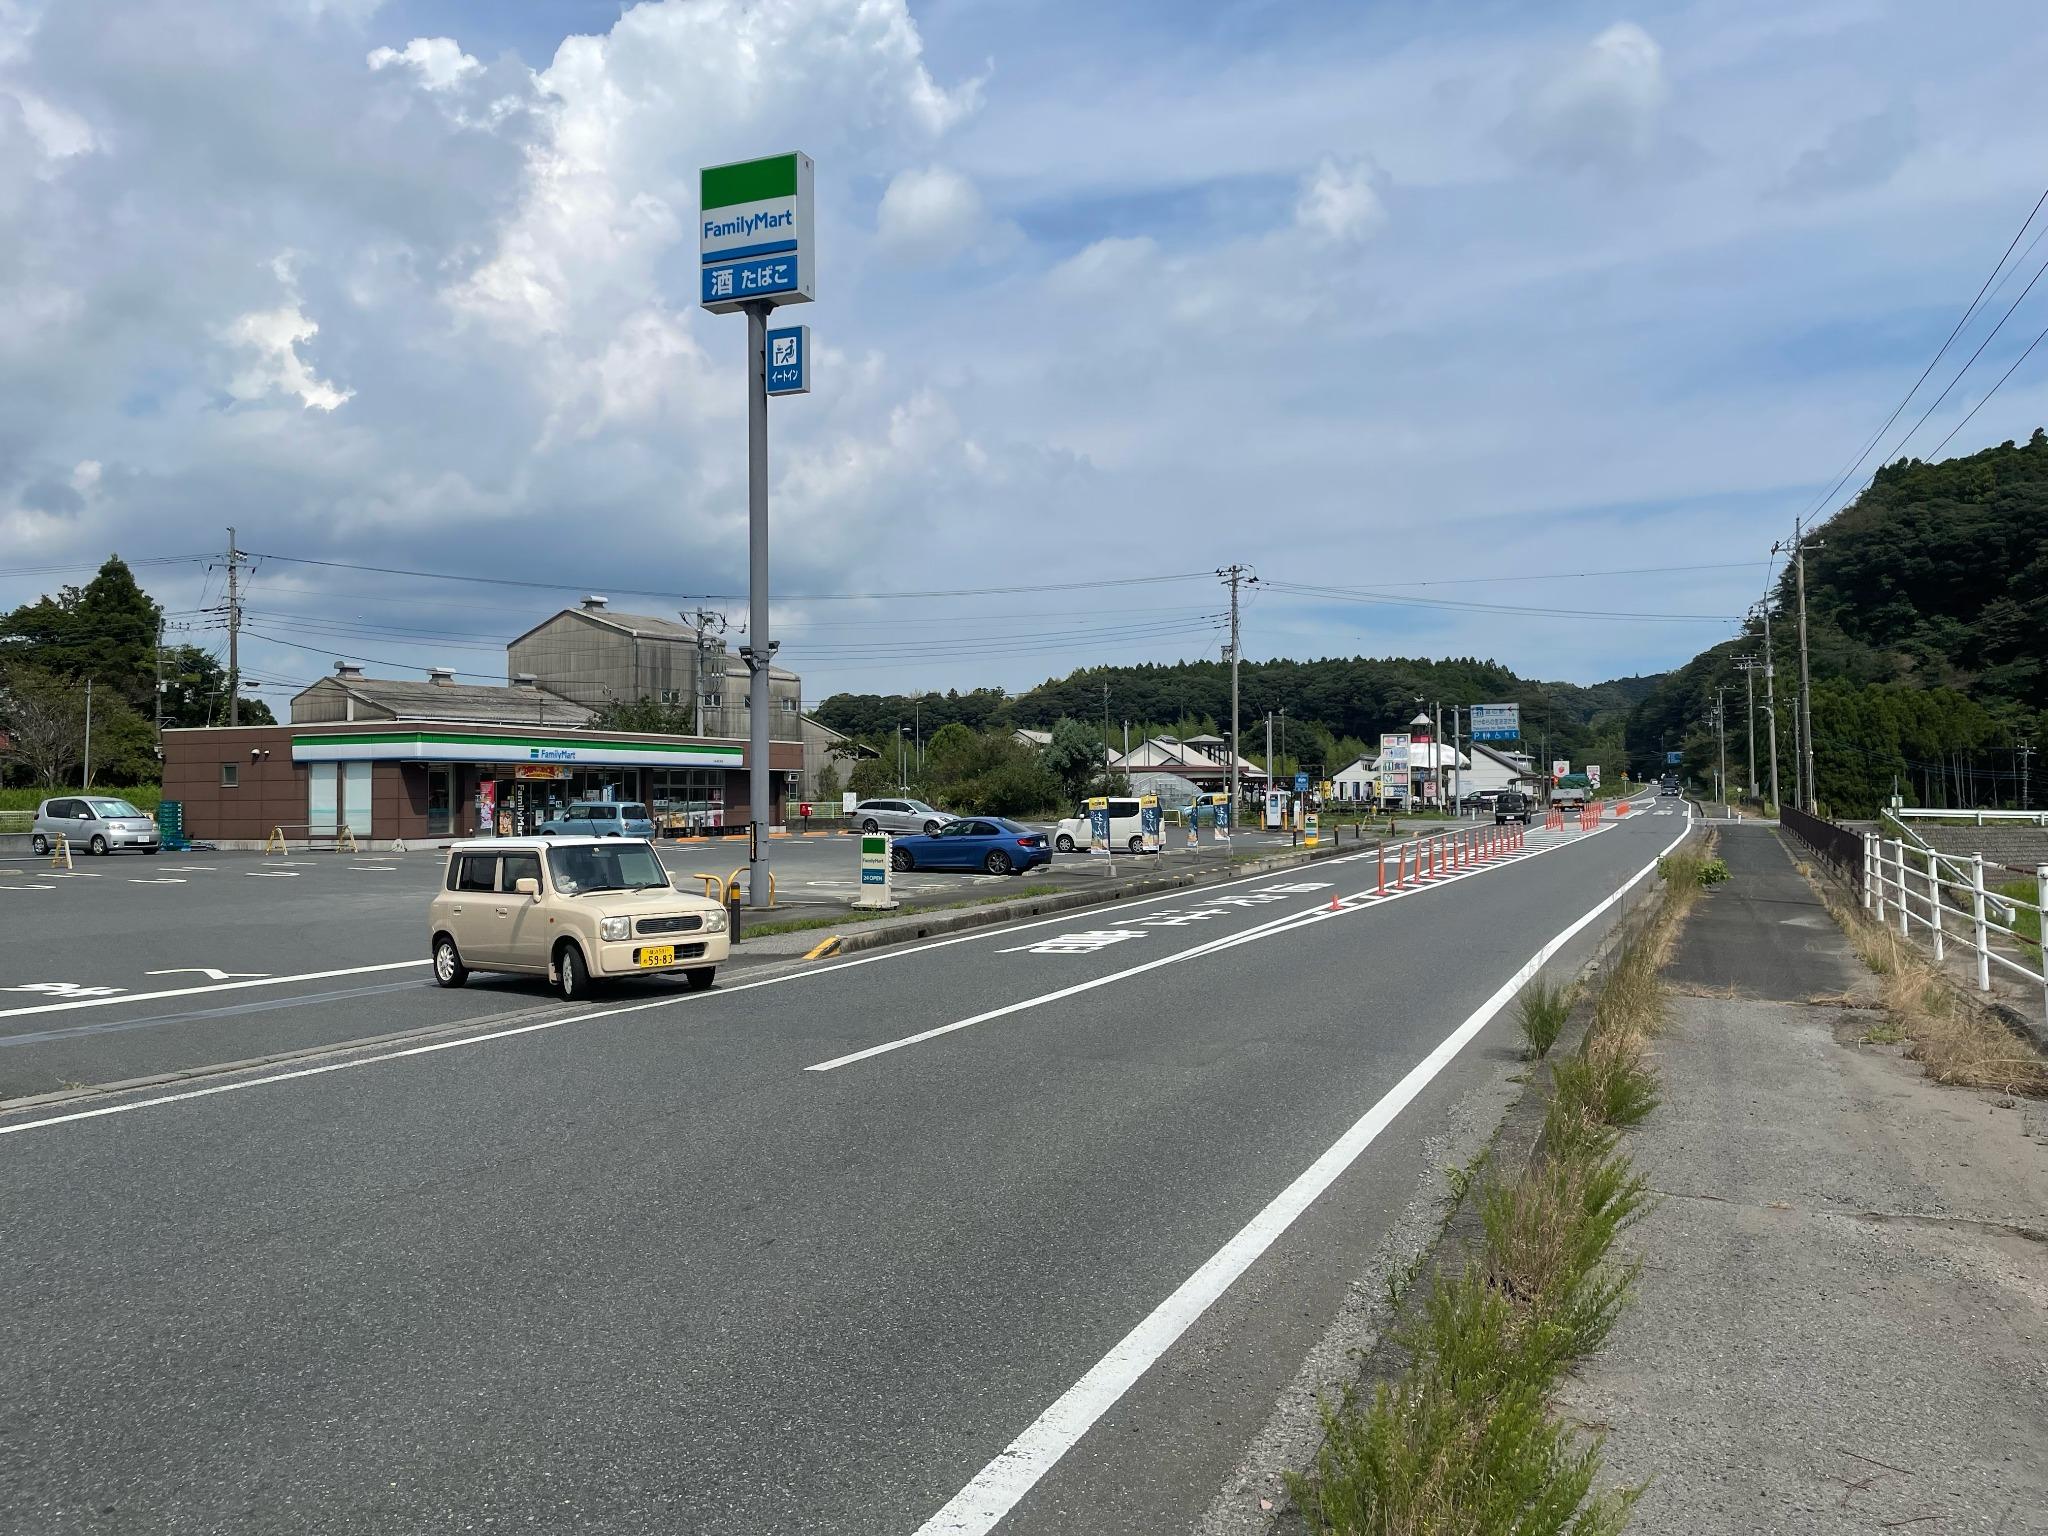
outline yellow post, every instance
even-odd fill
[[[60,862],[67,871],[73,868],[73,860],[67,834],[58,832],[56,846],[51,850],[50,867],[56,867]]]

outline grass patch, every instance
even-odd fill
[[[1550,1399],[1561,1373],[1605,1341],[1637,1282],[1641,1263],[1615,1258],[1617,1239],[1645,1210],[1648,1191],[1616,1144],[1658,1101],[1647,1045],[1664,1021],[1666,1000],[1658,973],[1680,923],[1706,880],[1710,843],[1667,860],[1663,901],[1645,929],[1615,956],[1594,997],[1592,1019],[1581,1051],[1550,1063],[1553,1090],[1539,1156],[1511,1181],[1476,1168],[1452,1179],[1454,1196],[1476,1199],[1481,1235],[1461,1264],[1443,1264],[1399,1338],[1409,1362],[1396,1378],[1323,1407],[1324,1442],[1308,1475],[1289,1477],[1289,1490],[1312,1531],[1333,1536],[1604,1536],[1623,1530],[1640,1489],[1598,1489],[1600,1439],[1577,1432],[1551,1412]],[[1547,1056],[1573,1003],[1569,991],[1539,980],[1522,994],[1521,1021],[1532,1055]]]
[[[1523,992],[1518,1000],[1517,1021],[1525,1042],[1525,1055],[1532,1060],[1546,1058],[1559,1035],[1577,995],[1576,986],[1555,984],[1539,975]]]
[[[1864,1034],[1875,1043],[1908,1043],[1908,1056],[1922,1064],[1929,1076],[1944,1084],[1997,1089],[2012,1094],[2048,1097],[2048,1063],[1993,1015],[1942,975],[1927,955],[1888,926],[1881,925],[1822,886],[1822,899],[1868,968],[1877,976],[1885,1021]]]
[[[2009,881],[1995,887],[1997,894],[2014,901],[2028,903],[2026,907],[2015,907],[2007,924],[2019,938],[2022,951],[2026,958],[2038,966],[2041,962],[2042,917],[2031,905],[2039,901],[2039,889],[2034,881]]]
[[[1059,893],[1065,888],[1052,884],[1035,884],[992,896],[905,911],[851,909],[834,915],[751,924],[743,923],[741,938],[836,928],[855,923],[965,909]]]

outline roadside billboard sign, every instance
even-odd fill
[[[1108,797],[1091,797],[1085,802],[1090,822],[1090,854],[1106,855],[1111,853],[1110,836],[1111,829]]]
[[[1382,801],[1399,799],[1404,805],[1409,796],[1409,751],[1412,737],[1407,733],[1383,733],[1380,737],[1380,752],[1378,774]]]
[[[865,909],[887,909],[894,908],[892,872],[892,837],[887,833],[861,834],[860,849],[859,895],[853,905]]]
[[[1554,780],[1562,779],[1572,771],[1568,759],[1557,759],[1552,762],[1552,775]]]
[[[1319,845],[1319,813],[1313,809],[1305,813],[1303,824],[1303,841],[1305,847],[1315,847]]]
[[[1161,810],[1157,795],[1147,794],[1139,796],[1142,848],[1147,853],[1161,853]]]
[[[1519,703],[1495,704],[1473,705],[1470,710],[1470,738],[1475,741],[1516,740],[1520,738]]]
[[[1595,789],[1599,789],[1601,782],[1601,766],[1596,763],[1589,763],[1585,770],[1590,786]]]
[[[700,172],[700,253],[702,306],[714,312],[731,312],[758,301],[777,306],[814,300],[813,160],[798,151],[759,159],[703,168]]]

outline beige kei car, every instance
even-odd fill
[[[451,844],[444,881],[430,905],[430,948],[435,979],[443,987],[461,986],[472,969],[546,976],[564,999],[583,1000],[600,981],[624,976],[680,973],[693,991],[708,988],[730,948],[726,910],[713,900],[674,888],[651,843],[643,839],[537,837],[466,840]]]

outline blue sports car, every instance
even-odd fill
[[[895,870],[981,870],[991,874],[1020,874],[1054,860],[1047,836],[1013,821],[994,817],[965,817],[948,822],[933,833],[897,836],[892,848],[892,865]]]

